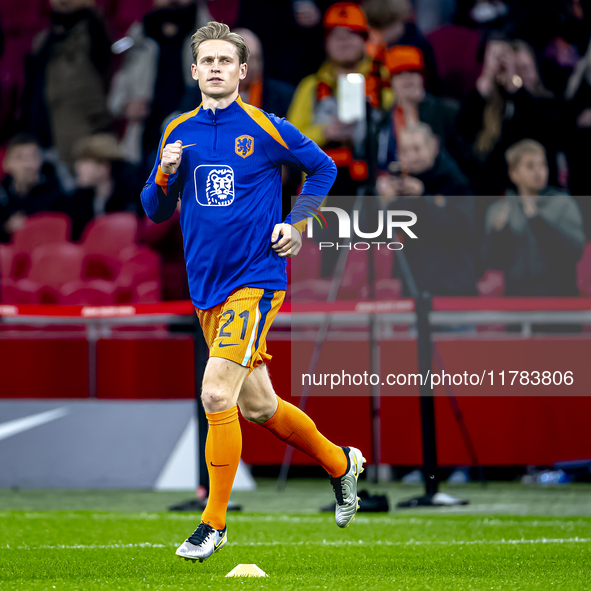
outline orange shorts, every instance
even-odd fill
[[[196,310],[211,357],[221,357],[235,362],[252,370],[263,363],[268,363],[272,357],[266,351],[266,335],[284,300],[285,292],[259,288],[244,287],[236,290],[223,302],[207,310],[196,309]]]

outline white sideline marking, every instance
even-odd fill
[[[299,542],[283,542],[279,541],[265,542],[231,543],[232,545],[245,547],[256,546],[374,546],[453,546],[488,545],[553,544],[566,544],[577,543],[586,544],[591,543],[591,538],[583,538],[575,537],[566,539],[560,538],[518,539],[510,540],[462,540],[440,541],[422,541],[418,540],[400,541],[379,540],[370,542],[359,540],[338,540],[317,542],[313,541]],[[18,546],[11,549],[9,545],[2,547],[2,549],[34,550],[41,549],[48,549],[52,550],[63,549],[114,549],[137,548],[158,548],[177,547],[179,543],[157,544],[146,543],[131,544],[85,545],[81,544],[65,545]]]
[[[70,519],[92,519],[96,521],[153,521],[164,520],[198,522],[198,514],[166,513],[74,513],[65,511],[60,513],[59,519],[66,517]],[[558,520],[547,520],[521,521],[490,517],[478,517],[471,522],[471,526],[514,526],[524,528],[549,527],[571,528],[578,526],[587,527],[591,525],[591,521],[581,519],[564,521]],[[279,515],[236,515],[227,517],[230,523],[259,523],[263,522],[317,524],[327,522],[333,523],[334,516],[327,513],[326,516],[316,515],[304,515],[300,516],[277,514]],[[394,525],[398,524],[425,525],[458,524],[458,520],[446,519],[434,519],[430,517],[367,517],[357,514],[355,525],[389,524]],[[20,515],[26,519],[48,519],[47,513],[30,511]],[[12,515],[11,511],[0,511],[0,518]]]
[[[68,414],[68,407],[63,407],[41,413],[18,419],[17,419],[0,424],[0,440],[8,438],[17,434],[60,418]]]

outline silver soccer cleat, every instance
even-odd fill
[[[348,464],[347,470],[343,476],[339,478],[330,478],[336,500],[335,517],[336,525],[342,528],[348,527],[355,518],[356,513],[359,508],[359,498],[357,495],[357,481],[360,474],[364,470],[363,465],[366,461],[361,451],[356,448],[350,447],[344,447],[343,450],[347,456]]]
[[[176,555],[187,560],[202,562],[221,549],[227,543],[227,526],[222,530],[216,530],[207,523],[202,522],[195,531],[176,551]]]

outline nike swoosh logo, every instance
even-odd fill
[[[354,477],[357,478],[358,476],[358,465],[355,454],[354,455],[354,460],[355,466]]]
[[[221,348],[223,347],[234,346],[238,344],[239,343],[219,343],[219,347]]]
[[[222,538],[219,543],[220,544],[216,544],[214,541],[214,552],[218,550],[222,544],[225,539],[227,535],[227,532]]]
[[[67,415],[69,411],[67,407],[60,408],[14,420],[0,424],[0,440],[2,440],[20,433],[50,422]]]
[[[220,465],[216,465],[214,464],[210,461],[211,466],[216,467],[225,467],[230,465],[228,464]]]

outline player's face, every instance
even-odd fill
[[[196,64],[192,64],[192,74],[194,79],[198,80],[200,89],[203,94],[215,99],[220,99],[230,95],[237,90],[240,80],[245,79],[247,68],[246,64],[241,64],[236,46],[228,41],[218,40],[210,40],[200,44]]]

